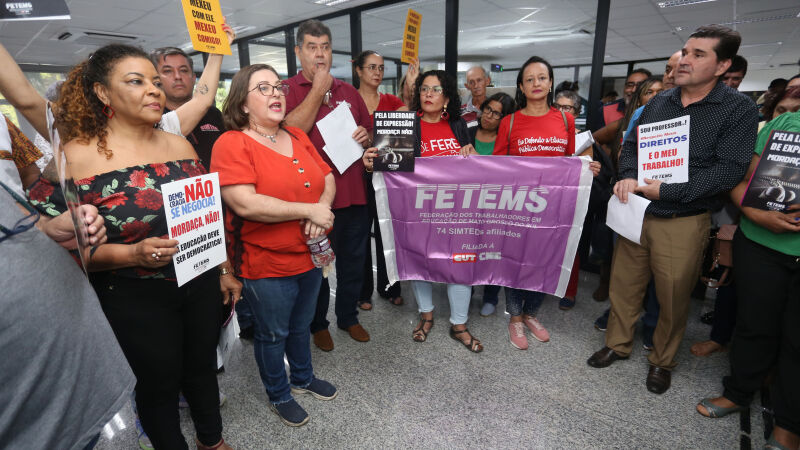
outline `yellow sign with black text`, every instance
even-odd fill
[[[222,28],[223,21],[224,21],[219,0],[181,0],[187,26],[194,49],[201,52],[228,55],[232,54],[230,46],[226,35]]]
[[[409,8],[404,29],[404,34],[402,46],[401,61],[402,62],[411,64],[419,55],[419,45],[420,31],[422,16],[421,14]]]

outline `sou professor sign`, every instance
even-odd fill
[[[414,172],[374,172],[373,181],[390,283],[401,280],[423,280],[470,285],[493,284],[562,295],[567,286],[587,208],[592,178],[587,159],[573,157],[557,158],[474,156],[468,157],[417,158]]]

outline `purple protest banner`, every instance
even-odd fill
[[[587,210],[592,177],[588,160],[572,157],[447,156],[416,159],[414,172],[374,172],[373,181],[389,281],[420,280],[471,285],[500,285],[563,296],[566,290]]]

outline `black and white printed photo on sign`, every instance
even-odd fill
[[[70,13],[65,0],[32,0],[30,1],[3,1],[0,10],[0,21],[39,20],[65,20],[70,19]]]
[[[374,161],[374,171],[401,171],[412,172],[414,168],[413,127],[414,119],[414,112],[408,111],[375,111],[374,116],[374,132],[373,146],[377,148],[378,154]]]
[[[767,210],[784,211],[791,205],[800,203],[800,133],[773,130],[762,153],[757,167],[749,183],[748,188],[742,200],[742,205]]]

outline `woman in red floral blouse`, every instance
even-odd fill
[[[105,219],[109,242],[96,248],[88,263],[101,305],[137,378],[136,403],[142,426],[156,448],[189,448],[181,433],[176,399],[181,390],[190,405],[198,448],[230,448],[223,442],[216,372],[216,347],[223,302],[239,298],[241,284],[230,275],[209,271],[180,287],[176,283],[171,257],[177,252],[178,241],[167,239],[166,217],[160,186],[165,183],[206,173],[186,139],[153,128],[161,119],[165,101],[158,73],[146,54],[140,49],[122,45],[109,45],[98,50],[86,61],[75,67],[63,85],[56,107],[56,120],[72,175],[75,179],[81,201],[95,205]],[[41,183],[30,190],[31,199],[45,209],[58,207],[51,197],[53,188]]]

